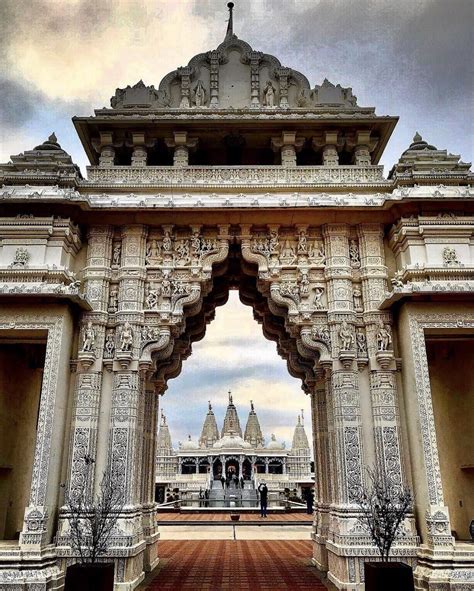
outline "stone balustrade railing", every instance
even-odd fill
[[[117,166],[109,167],[91,166],[87,167],[89,182],[103,187],[120,186],[132,186],[175,187],[186,188],[221,187],[246,188],[254,186],[271,188],[276,187],[302,187],[339,185],[376,186],[387,186],[391,183],[383,177],[383,166],[336,166],[332,167],[322,166],[300,166],[289,168],[276,166],[189,166],[185,167],[159,166],[134,167],[130,166]]]

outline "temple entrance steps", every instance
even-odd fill
[[[243,484],[243,488],[235,485],[223,486],[220,480],[212,481],[209,493],[209,507],[253,507],[257,506],[257,493],[255,489],[253,481],[249,480],[245,480]]]

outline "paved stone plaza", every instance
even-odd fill
[[[284,591],[309,590],[313,591],[326,590],[310,561],[311,541],[275,541],[167,541],[160,544],[160,565],[140,589],[140,591],[175,591],[179,590],[200,591]]]

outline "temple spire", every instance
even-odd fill
[[[249,401],[251,406],[245,430],[244,439],[254,447],[263,446],[264,444],[264,440],[260,426],[259,422],[254,406],[253,401]]]
[[[234,3],[232,2],[228,2],[227,6],[229,10],[229,17],[225,40],[226,39],[233,36],[233,13]]]
[[[215,442],[219,439],[219,434],[215,417],[212,407],[211,400],[208,403],[208,412],[205,418],[202,429],[201,434],[199,441],[199,446],[202,448],[209,448],[213,446]]]

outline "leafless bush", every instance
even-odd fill
[[[124,503],[123,498],[123,490],[118,484],[117,479],[112,470],[104,471],[100,486],[100,490],[95,496],[90,486],[94,468],[94,459],[87,455],[83,459],[84,464],[83,468],[82,481],[84,485],[80,491],[66,496],[66,514],[70,527],[71,546],[77,552],[82,563],[96,563],[99,557],[106,554],[112,532]]]
[[[393,483],[386,474],[379,470],[368,470],[370,482],[361,489],[357,502],[361,511],[359,522],[369,532],[374,543],[377,547],[383,561],[387,563],[393,543],[404,535],[401,526],[406,516],[411,512],[413,504],[413,497],[411,491]]]

